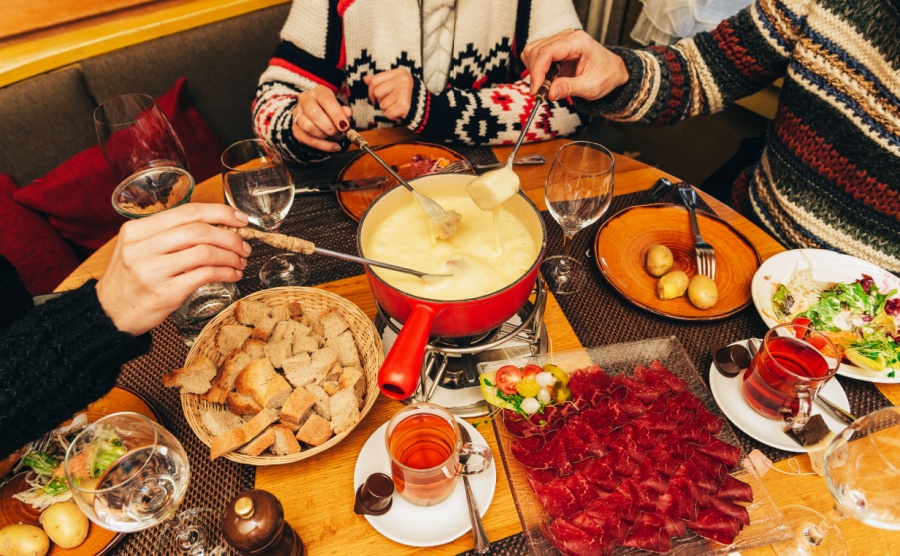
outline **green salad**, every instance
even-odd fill
[[[773,310],[779,322],[791,322],[809,326],[820,331],[831,340],[840,353],[825,355],[839,356],[858,367],[875,371],[886,371],[886,376],[894,378],[896,370],[900,369],[900,334],[898,330],[898,318],[900,314],[900,297],[896,288],[883,293],[870,275],[863,274],[853,283],[832,283],[823,288],[814,283],[810,272],[795,272],[788,284],[778,284],[772,300]]]

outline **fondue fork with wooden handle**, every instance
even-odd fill
[[[387,263],[316,247],[314,243],[307,240],[277,233],[265,232],[249,228],[234,228],[222,226],[223,228],[237,233],[243,238],[249,240],[256,240],[276,248],[292,252],[304,254],[311,254],[315,253],[340,259],[367,265],[379,267],[416,276],[424,280],[439,279],[453,276],[453,274],[437,274],[427,273]]]
[[[412,193],[414,198],[425,211],[429,218],[432,229],[439,238],[448,239],[456,233],[461,216],[457,211],[446,211],[434,200],[418,192],[389,165],[378,156],[371,148],[366,140],[355,130],[349,129],[346,133],[346,137],[361,149],[371,156],[395,179]]]

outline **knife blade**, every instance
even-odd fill
[[[313,187],[307,187],[299,186],[295,187],[295,193],[304,193],[327,192],[346,191],[361,190],[374,188],[383,185],[392,179],[388,176],[380,176],[376,177],[352,180],[343,180],[325,184],[321,184]]]

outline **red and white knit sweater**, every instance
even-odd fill
[[[419,0],[295,0],[281,35],[282,40],[261,79],[253,106],[254,133],[271,142],[294,161],[307,162],[324,158],[327,154],[302,146],[291,133],[291,113],[299,93],[323,84],[353,109],[352,126],[358,130],[401,125],[432,141],[472,144],[513,144],[534,104],[519,54],[527,42],[581,26],[570,0],[457,0],[451,57],[446,89],[437,94],[428,91],[423,81],[421,4]],[[363,77],[398,67],[407,67],[414,79],[411,107],[407,117],[400,123],[387,119],[369,100]],[[544,104],[526,136],[526,141],[545,140],[574,133],[589,121],[566,100]]]
[[[844,252],[870,261],[897,274],[900,270],[900,38],[900,0],[759,0],[709,33],[702,33],[668,47],[655,47],[637,51],[615,49],[624,59],[631,75],[629,83],[585,108],[614,120],[660,125],[716,111],[784,77],[777,114],[768,129],[766,147],[760,162],[747,172],[733,190],[741,208],[753,215],[780,241],[790,248],[822,248]]]

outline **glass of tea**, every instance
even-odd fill
[[[765,335],[763,342],[742,379],[742,392],[745,399],[755,411],[766,418],[785,421],[793,427],[803,426],[808,421],[813,400],[824,384],[834,376],[838,369],[840,357],[829,359],[822,353],[837,354],[835,347],[825,335],[810,327],[785,322],[771,329]]]
[[[461,474],[477,474],[490,467],[492,460],[491,452],[487,446],[462,442],[458,421],[449,411],[440,406],[429,403],[415,403],[407,406],[396,414],[390,421],[386,430],[386,445],[391,461],[391,475],[398,493],[406,500],[416,505],[429,506],[440,503],[451,495]]]

